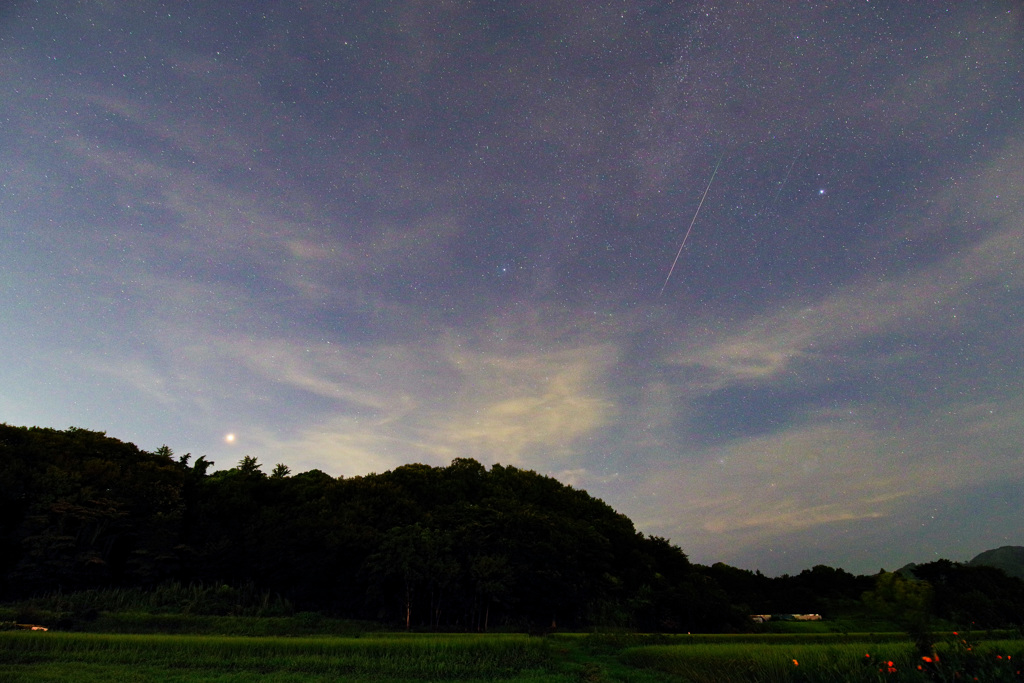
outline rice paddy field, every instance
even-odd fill
[[[995,641],[974,647],[946,645],[937,648],[938,657],[920,657],[909,642],[843,643],[792,644],[725,643],[640,647],[621,652],[621,659],[631,666],[670,673],[680,680],[702,683],[812,681],[816,682],[925,681],[1021,681],[1024,662],[1024,644],[1020,641]]]
[[[543,639],[515,636],[438,635],[405,637],[398,635],[358,637],[278,637],[8,632],[0,633],[0,681],[74,681],[84,683],[118,681],[268,681],[272,682],[327,681],[464,681],[518,678],[527,680],[550,665],[550,647]]]
[[[939,662],[923,660],[901,634],[778,634],[719,636],[596,635],[566,634],[538,637],[515,634],[430,634],[376,633],[287,636],[220,635],[187,633],[160,634],[0,631],[0,681],[34,682],[167,681],[269,682],[330,681],[528,681],[539,683],[622,681],[629,683],[728,683],[732,681],[1023,681],[1024,639],[998,637],[975,641],[949,633],[938,646]],[[226,629],[239,624],[227,621],[220,624]]]

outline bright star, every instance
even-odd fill
[[[224,438],[225,442],[229,443],[233,443],[235,441],[236,437],[234,433],[227,433]]]

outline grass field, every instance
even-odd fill
[[[662,671],[694,683],[722,683],[755,681],[762,683],[798,681],[839,683],[865,681],[1024,681],[1021,673],[1024,663],[1024,640],[999,640],[976,645],[954,638],[937,646],[938,660],[921,657],[909,642],[898,642],[888,638],[875,643],[866,638],[856,638],[861,642],[846,642],[849,638],[837,637],[831,642],[725,642],[633,647],[623,650],[619,658],[635,667]]]
[[[527,680],[552,668],[549,642],[525,636],[434,635],[428,636],[383,635],[354,638],[324,637],[281,638],[277,637],[0,632],[0,681],[74,681],[78,682],[139,681],[397,681],[459,681],[519,678]]]
[[[513,634],[428,634],[382,633],[304,635],[291,637],[239,635],[283,628],[286,621],[260,626],[233,618],[192,621],[203,633],[151,634],[0,631],[0,682],[198,681],[237,682],[250,681],[522,681],[551,683],[620,681],[626,683],[729,683],[733,681],[970,681],[1024,681],[1019,671],[1024,663],[1024,640],[989,640],[977,644],[953,635],[939,645],[940,663],[922,661],[901,634],[771,634],[667,636],[631,634],[609,635],[559,634],[544,638]],[[154,622],[141,618],[117,622],[152,628]],[[210,635],[217,627],[226,635]]]

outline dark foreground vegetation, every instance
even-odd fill
[[[442,468],[410,464],[386,473],[339,479],[316,470],[293,475],[281,464],[266,475],[254,458],[246,457],[235,468],[211,473],[206,458],[175,457],[166,446],[151,454],[97,432],[78,429],[62,430],[0,426],[0,599],[13,600],[50,593],[112,588],[153,590],[167,583],[218,588],[189,608],[223,614],[238,613],[244,593],[268,595],[266,608],[280,603],[293,609],[430,629],[485,630],[501,627],[543,630],[612,622],[652,630],[722,629],[740,624],[744,616],[730,607],[726,595],[690,565],[685,554],[666,540],[638,534],[630,520],[590,495],[533,472],[497,465],[488,470],[476,461],[461,458]]]
[[[0,426],[0,601],[8,604],[8,622],[42,623],[65,630],[117,630],[191,633],[201,619],[241,618],[262,636],[322,632],[325,624],[369,622],[380,628],[444,631],[530,631],[617,629],[665,633],[754,631],[749,613],[821,613],[827,620],[814,627],[839,632],[897,629],[910,634],[918,651],[931,652],[942,629],[1020,627],[1024,621],[1024,582],[993,568],[942,561],[917,566],[909,573],[859,577],[824,565],[778,578],[721,565],[693,566],[681,550],[664,539],[638,533],[630,520],[595,498],[535,472],[459,458],[446,467],[409,465],[381,474],[339,479],[316,470],[295,475],[279,464],[267,475],[255,459],[246,457],[234,468],[213,472],[206,458],[177,457],[166,446],[151,454],[99,432]]]
[[[247,628],[259,618],[214,617],[220,635],[0,632],[0,680],[101,682],[126,680],[137,681],[489,681],[498,680],[549,683],[620,681],[632,683],[681,682],[707,683],[797,681],[811,682],[902,681],[1020,681],[1024,641],[1004,639],[1000,634],[986,634],[985,641],[946,633],[933,657],[919,657],[908,640],[898,634],[633,635],[625,634],[555,634],[541,638],[518,634],[426,634],[351,632],[343,637],[333,634],[333,621],[324,633],[288,637],[239,635],[232,627]]]

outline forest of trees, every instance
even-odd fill
[[[820,565],[796,575],[773,578],[720,564],[706,567],[691,564],[684,552],[664,539],[640,534],[629,519],[586,493],[534,472],[495,464],[490,470],[472,459],[455,459],[447,468],[410,464],[384,473],[349,478],[333,477],[317,470],[292,475],[282,464],[265,473],[255,458],[245,457],[234,468],[213,472],[206,458],[176,457],[167,446],[150,453],[95,431],[0,426],[0,600],[13,600],[49,592],[118,587],[149,588],[170,582],[253,587],[282,596],[300,609],[418,628],[481,630],[498,627],[529,628],[615,626],[651,631],[718,631],[748,628],[748,613],[826,612],[856,605],[876,580]],[[1024,613],[1024,582],[990,568],[944,562],[914,568],[933,588],[937,615],[986,620],[986,625],[1021,624]]]

